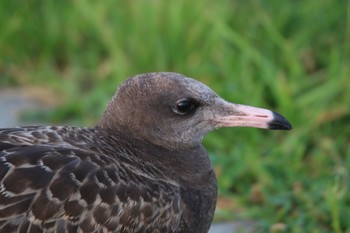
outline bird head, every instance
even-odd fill
[[[215,129],[223,127],[238,127],[236,126],[262,128],[266,129],[289,130],[292,128],[290,123],[281,115],[270,110],[243,105],[228,102],[221,98],[216,93],[203,83],[176,73],[162,72],[158,73],[151,73],[138,75],[125,81],[119,88],[116,93],[107,106],[105,113],[98,125],[111,133],[114,131],[122,132],[138,139],[169,149],[183,149],[199,145],[206,134]]]

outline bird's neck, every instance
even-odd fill
[[[184,220],[181,224],[187,224],[198,226],[197,228],[192,228],[186,232],[196,233],[199,232],[207,232],[213,217],[217,195],[217,189],[216,180],[212,164],[206,151],[202,145],[198,145],[194,147],[183,149],[169,149],[141,140],[130,135],[115,132],[112,134],[107,134],[104,132],[98,133],[99,137],[105,137],[103,141],[107,141],[109,145],[113,145],[115,151],[120,151],[120,147],[127,151],[127,153],[115,153],[115,156],[126,156],[130,158],[122,159],[115,157],[116,160],[127,163],[136,160],[140,162],[133,163],[133,167],[148,176],[157,175],[153,178],[162,180],[162,182],[168,182],[179,187],[183,203],[188,207],[187,214],[184,218],[191,219],[191,224]],[[181,227],[186,230],[188,226],[185,225]]]
[[[207,185],[209,177],[213,170],[212,164],[206,151],[201,144],[191,147],[181,148],[168,148],[160,146],[156,144],[145,141],[130,134],[114,131],[113,132],[95,127],[99,131],[98,136],[101,137],[105,137],[104,141],[108,142],[108,145],[113,145],[117,151],[120,148],[126,148],[130,151],[130,155],[137,159],[138,159],[147,163],[156,165],[159,169],[163,169],[164,173],[177,180],[180,182],[191,183],[195,186]]]

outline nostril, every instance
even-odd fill
[[[266,115],[253,115],[256,117],[265,118],[269,117]]]

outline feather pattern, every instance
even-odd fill
[[[176,232],[179,227],[184,204],[181,200],[179,184],[173,180],[167,180],[164,173],[151,164],[140,169],[134,164],[138,157],[131,156],[127,146],[110,148],[106,145],[98,147],[93,143],[97,134],[96,129],[88,128],[60,127],[27,127],[23,128],[5,129],[0,130],[0,182],[0,232],[148,232]],[[114,150],[113,158],[104,153]]]

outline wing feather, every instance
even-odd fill
[[[100,150],[92,150],[90,146],[83,147],[83,143],[69,143],[60,131],[68,129],[56,127],[30,127],[28,128],[0,129],[0,232],[16,232],[12,229],[18,229],[18,232],[124,232],[155,232],[161,229],[171,232],[178,226],[181,214],[181,200],[178,186],[157,179],[132,168],[127,160],[118,160],[118,153],[124,153],[122,149],[116,149],[116,156],[112,158],[108,157]]]

